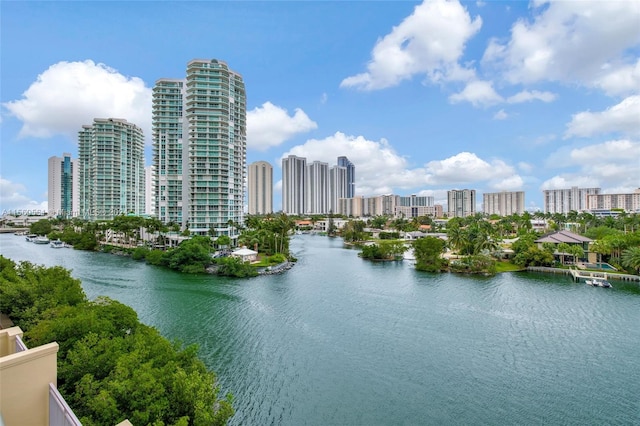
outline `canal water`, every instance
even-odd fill
[[[495,425],[499,424],[640,425],[640,284],[613,281],[614,289],[595,288],[572,282],[569,277],[528,273],[504,273],[492,278],[420,273],[407,263],[373,263],[357,258],[357,251],[344,248],[341,240],[311,235],[294,236],[290,245],[299,263],[284,274],[238,280],[209,276],[183,275],[118,256],[39,246],[13,235],[0,235],[0,254],[17,261],[64,266],[80,279],[89,298],[105,295],[135,308],[142,322],[157,327],[165,337],[199,345],[201,358],[216,372],[223,390],[234,393],[236,414],[231,425]]]

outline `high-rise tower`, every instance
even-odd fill
[[[448,217],[466,217],[475,215],[476,211],[476,190],[462,189],[464,190],[453,190],[447,191],[448,201]]]
[[[79,134],[79,204],[81,217],[91,220],[109,220],[120,214],[145,214],[145,206],[144,138],[141,128],[123,119],[110,118],[106,119],[96,118],[92,125],[84,125]]]
[[[166,224],[171,223],[182,224],[182,185],[183,181],[182,170],[183,128],[183,90],[184,84],[183,80],[167,79],[161,79],[156,81],[152,96],[152,122],[153,158],[153,168],[155,199],[155,214],[160,221]]]
[[[347,173],[346,178],[346,183],[347,187],[346,192],[346,198],[353,198],[355,195],[355,165],[345,156],[340,156],[337,160],[337,165],[346,168]]]
[[[306,213],[306,208],[305,191],[307,175],[306,164],[306,158],[290,155],[282,160],[282,209],[285,214],[302,215]]]
[[[267,161],[258,161],[248,165],[248,185],[247,189],[248,197],[248,213],[252,215],[261,215],[268,214],[273,212],[273,167]]]
[[[246,164],[246,97],[244,81],[239,74],[231,70],[225,62],[214,59],[196,59],[187,63],[186,80],[160,79],[154,89],[154,114],[153,118],[154,136],[154,163],[156,167],[156,199],[158,217],[164,222],[175,221],[196,234],[227,235],[235,239],[238,232],[237,225],[244,222],[244,183]]]
[[[48,206],[49,214],[59,217],[69,218],[75,215],[79,215],[79,194],[78,177],[79,173],[77,160],[71,158],[71,154],[65,152],[62,157],[51,156],[48,161]]]

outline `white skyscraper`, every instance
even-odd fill
[[[329,170],[329,213],[340,214],[340,207],[339,200],[343,198],[347,198],[347,167],[336,165]]]
[[[326,214],[329,210],[329,185],[328,164],[324,162],[315,161],[307,166],[307,177],[305,190],[306,202],[306,209],[308,214]]]
[[[140,215],[145,213],[144,139],[142,129],[124,119],[108,118],[96,118],[92,125],[84,125],[79,134],[79,203],[81,216],[90,220],[109,220],[118,215],[131,213]]]
[[[211,234],[237,237],[239,228],[235,225],[244,223],[244,188],[246,172],[246,97],[244,81],[239,74],[231,70],[225,62],[214,59],[196,59],[187,63],[186,80],[162,79],[157,81],[153,92],[154,162],[156,166],[156,192],[157,216],[164,222],[178,222],[193,233],[202,235]]]
[[[448,217],[466,217],[475,215],[476,211],[476,190],[462,189],[464,190],[453,190],[447,191],[448,201]]]
[[[525,195],[524,191],[519,191],[511,192],[504,191],[496,193],[483,193],[483,209],[484,213],[490,215],[509,216],[515,214],[520,214],[524,213],[525,199]]]
[[[248,198],[248,213],[252,215],[261,215],[268,214],[273,212],[273,167],[267,161],[257,161],[248,166],[247,192]]]
[[[543,190],[544,200],[544,213],[556,213],[565,214],[571,211],[581,212],[589,209],[588,208],[587,199],[589,195],[598,195],[600,192],[600,188],[583,188],[573,187],[569,189]]]
[[[282,209],[285,214],[302,215],[306,213],[306,209],[304,192],[306,185],[307,172],[306,167],[306,158],[290,155],[282,160]]]
[[[184,81],[173,79],[159,79],[153,88],[152,101],[152,120],[153,124],[152,137],[153,142],[154,194],[155,216],[162,222],[166,224],[171,223],[182,224],[182,191],[183,177],[182,162],[183,140],[183,111]]]
[[[70,217],[80,215],[79,208],[79,176],[78,163],[77,159],[72,159],[70,153],[64,153],[62,157],[51,156],[48,161],[48,213],[57,217]]]

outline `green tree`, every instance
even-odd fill
[[[88,302],[79,281],[70,277],[70,272],[59,267],[45,268],[25,262],[18,265],[0,255],[0,303],[3,313],[7,313],[24,331],[25,340],[30,347],[54,341],[58,342],[58,388],[84,425],[114,425],[126,418],[137,425],[224,425],[233,414],[231,394],[220,399],[220,389],[214,376],[197,357],[197,346],[184,347],[178,342],[172,343],[162,337],[157,330],[140,323],[135,312],[129,307],[107,298],[98,298],[94,301]],[[24,316],[26,303],[30,303],[32,307]]]
[[[434,237],[425,237],[413,241],[412,245],[416,262],[415,267],[417,270],[429,272],[438,272],[444,269],[446,262],[441,256],[445,249],[445,243],[442,239]]]
[[[29,233],[40,235],[48,235],[52,230],[52,225],[50,219],[41,219],[29,226]]]
[[[177,247],[167,252],[165,261],[170,268],[189,273],[201,273],[205,272],[205,268],[213,262],[210,253],[210,238],[205,236],[194,236],[193,238],[184,241]]]
[[[625,267],[635,271],[636,273],[640,272],[640,247],[633,247],[623,251],[621,259],[622,261],[622,265]]]

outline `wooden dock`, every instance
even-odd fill
[[[631,281],[640,282],[640,276],[627,274],[613,274],[605,272],[585,271],[574,269],[565,269],[545,267],[527,267],[527,271],[559,274],[571,276],[574,281],[578,282],[582,279],[586,280],[587,279],[599,278],[604,279],[613,279],[625,281]]]

